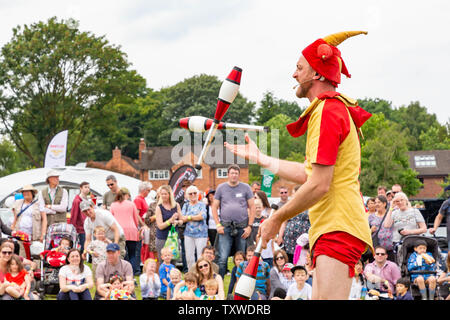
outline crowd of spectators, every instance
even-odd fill
[[[69,223],[75,226],[79,245],[63,244],[53,250],[64,253],[65,263],[59,270],[59,300],[137,300],[136,289],[140,289],[140,297],[145,300],[165,299],[170,300],[218,300],[233,299],[235,287],[256,250],[258,229],[261,223],[273,213],[269,200],[256,181],[250,185],[240,182],[240,167],[232,164],[228,169],[228,181],[218,186],[216,190],[200,190],[193,184],[185,185],[185,199],[177,203],[170,185],[164,185],[153,191],[151,182],[142,182],[139,186],[139,195],[133,200],[127,187],[119,187],[117,179],[112,175],[107,177],[106,183],[110,190],[103,197],[103,204],[99,207],[90,192],[88,181],[81,183],[79,193],[73,201]],[[428,230],[419,209],[413,207],[399,185],[393,185],[391,191],[380,185],[377,196],[368,199],[366,205],[368,219],[376,249],[363,256],[356,266],[349,299],[380,299],[413,300],[412,287],[416,287],[421,299],[449,298],[448,283],[450,279],[448,254],[444,263],[439,263],[425,242],[418,240],[414,245],[414,251],[407,261],[400,261],[398,254],[403,238],[409,235],[422,235]],[[308,241],[309,220],[307,210],[283,223],[276,239],[269,242],[267,248],[262,250],[257,272],[255,289],[251,298],[255,300],[309,300],[311,296],[314,273]],[[14,219],[11,229],[1,223],[3,233],[13,236],[19,232],[27,233],[33,241],[42,241],[51,222],[62,222],[67,210],[67,191],[59,186],[59,177],[57,171],[49,171],[47,179],[48,187],[40,193],[30,184],[21,189],[24,198],[15,202]],[[0,295],[2,299],[39,299],[35,284],[34,273],[40,262],[29,260],[22,240],[2,239],[0,255]],[[281,186],[278,207],[283,206],[300,186],[291,189]],[[181,250],[174,250],[166,244],[173,229],[179,239]],[[154,192],[154,198],[148,201],[149,192]],[[438,214],[446,215],[447,207]]]

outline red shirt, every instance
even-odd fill
[[[138,211],[139,216],[142,218],[147,211],[149,206],[148,205],[146,201],[142,196],[138,195],[134,200],[134,202]]]
[[[7,273],[5,276],[6,280],[9,282],[13,282],[20,286],[21,285],[25,282],[25,276],[27,275],[27,271],[24,269],[17,274],[19,275],[14,276],[13,277],[11,273]]]
[[[86,216],[82,214],[80,208],[80,203],[84,200],[80,197],[79,193],[78,195],[76,195],[73,201],[71,211],[70,224],[74,225],[76,229],[78,234],[83,234],[85,233],[84,228],[84,221],[86,218]]]

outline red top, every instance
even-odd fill
[[[143,218],[144,214],[148,211],[148,207],[149,207],[146,201],[142,196],[138,195],[134,200],[134,205],[135,203],[137,210],[138,208],[138,213],[141,218]]]
[[[84,221],[86,217],[86,216],[81,213],[80,207],[80,203],[81,203],[83,199],[78,195],[80,194],[76,195],[73,201],[71,211],[70,224],[74,225],[78,234],[83,234],[85,233],[84,228]]]
[[[17,274],[19,275],[13,276],[12,275],[12,274],[8,272],[5,276],[6,280],[9,282],[13,282],[20,286],[21,285],[25,282],[25,276],[27,275],[27,271],[24,269]]]

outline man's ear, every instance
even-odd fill
[[[316,72],[313,78],[315,80],[323,81],[326,79],[318,73]]]

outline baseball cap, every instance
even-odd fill
[[[291,269],[295,266],[291,263],[286,263],[283,268],[282,271],[291,271]]]
[[[83,200],[80,204],[80,210],[83,211],[87,210],[91,207],[92,203],[90,200]]]
[[[107,251],[120,251],[120,248],[118,244],[114,243],[111,243],[107,245],[106,250]]]

